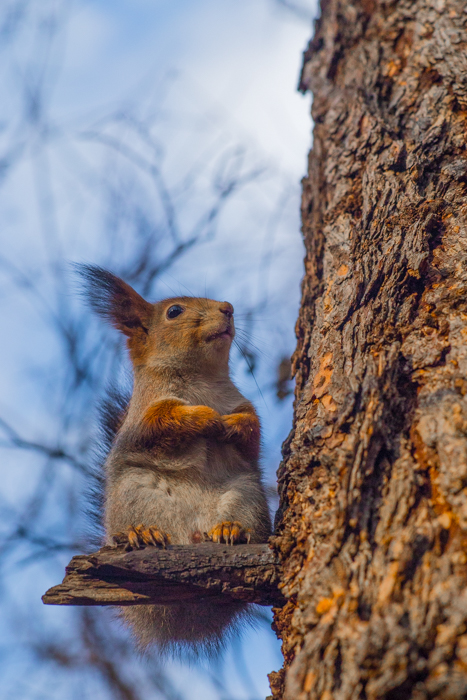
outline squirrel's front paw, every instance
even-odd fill
[[[242,527],[241,523],[237,521],[225,521],[218,524],[207,533],[208,539],[216,543],[221,543],[232,544],[243,542],[249,543],[251,538],[251,531]]]
[[[148,545],[157,546],[164,548],[170,543],[170,536],[166,533],[153,526],[147,528],[141,524],[137,526],[130,526],[127,531],[118,533],[112,536],[112,543],[117,546],[121,544],[125,544],[125,551],[142,548]]]

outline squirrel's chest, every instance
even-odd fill
[[[163,475],[168,480],[172,479],[177,482],[182,481],[186,483],[195,482],[214,483],[219,484],[238,474],[251,470],[251,466],[241,455],[239,451],[234,445],[221,443],[217,441],[203,438],[199,438],[175,451],[167,452],[156,448],[148,458],[148,464],[156,475]]]

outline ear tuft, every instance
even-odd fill
[[[75,269],[82,279],[85,295],[91,308],[102,317],[111,322],[115,327],[126,335],[131,336],[139,330],[143,330],[147,335],[152,311],[152,305],[146,301],[129,285],[112,273],[98,266],[87,264],[75,264]]]

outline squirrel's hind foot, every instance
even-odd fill
[[[112,541],[115,546],[124,544],[126,552],[135,549],[140,549],[148,545],[157,546],[164,548],[170,543],[170,536],[166,533],[154,526],[146,527],[142,524],[135,526],[130,526],[127,531],[118,533],[112,536]]]
[[[223,521],[210,530],[207,534],[207,538],[211,541],[217,543],[223,543],[232,545],[238,543],[249,543],[251,538],[251,529],[243,528],[240,522],[236,521]]]

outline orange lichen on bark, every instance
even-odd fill
[[[322,356],[320,363],[320,367],[313,380],[314,394],[315,398],[321,398],[326,392],[332,377],[333,369],[332,364],[333,356],[333,352],[327,352]]]
[[[311,670],[306,674],[304,683],[303,688],[304,692],[308,692],[312,689],[317,673]]]
[[[338,269],[337,271],[337,275],[341,277],[343,277],[348,273],[349,269],[349,268],[346,264],[342,264]]]
[[[328,411],[333,412],[337,411],[337,406],[334,400],[330,394],[326,394],[321,398],[321,402]]]
[[[382,582],[379,589],[378,594],[378,603],[380,606],[385,604],[391,596],[396,584],[399,570],[399,561],[395,561],[390,563],[389,568],[389,572]]]
[[[336,605],[340,604],[344,598],[345,592],[343,588],[339,587],[335,587],[333,591],[332,597],[324,597],[319,600],[316,606],[316,613],[321,616],[328,612]]]
[[[330,610],[334,603],[335,602],[333,598],[321,598],[318,602],[316,606],[316,612],[318,615],[322,615]]]

